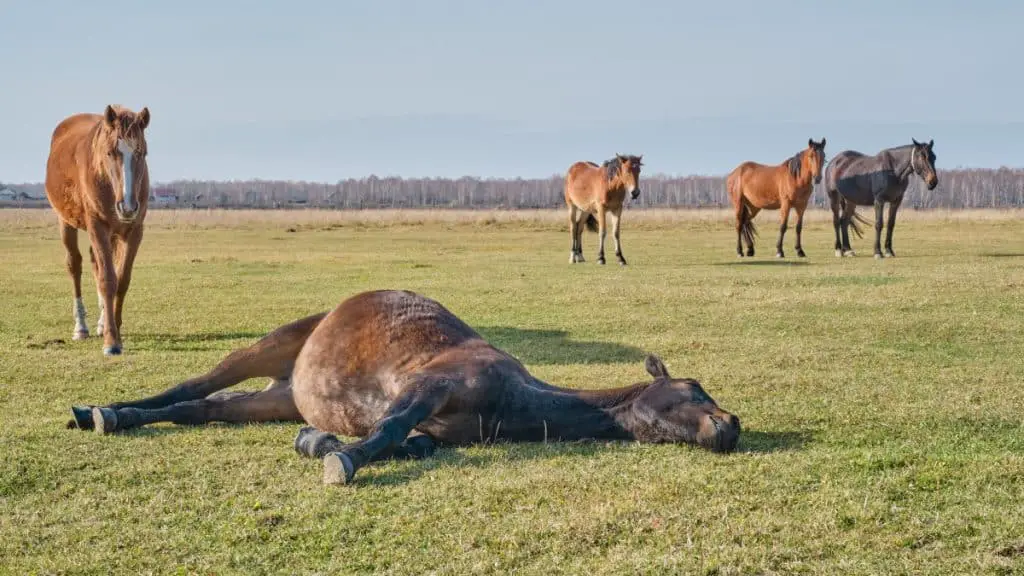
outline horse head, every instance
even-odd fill
[[[139,212],[139,199],[149,192],[143,188],[147,150],[145,131],[150,121],[150,112],[145,106],[137,113],[119,106],[107,105],[97,141],[99,148],[96,152],[102,155],[102,168],[114,191],[115,197],[115,211],[118,219],[126,223],[133,223]]]
[[[624,187],[634,201],[640,195],[639,180],[642,164],[642,155],[621,155],[616,153],[615,161],[618,165],[618,174]]]
[[[646,360],[645,367],[654,380],[633,402],[633,414],[637,420],[634,432],[639,439],[654,442],[670,442],[695,444],[716,452],[732,452],[736,447],[741,429],[739,418],[719,408],[717,404],[704,390],[697,380],[672,378],[664,364],[657,356],[649,355]]]
[[[912,169],[926,184],[928,191],[933,190],[938,184],[938,180],[935,165],[936,156],[933,151],[934,139],[930,140],[927,144],[917,142],[916,139],[912,139],[913,145],[911,152],[910,164]]]
[[[805,161],[809,163],[810,170],[815,184],[819,184],[822,177],[822,169],[825,159],[825,152],[826,140],[824,136],[819,144],[812,139],[808,139],[808,147],[805,153]]]

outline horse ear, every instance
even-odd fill
[[[144,131],[148,126],[150,121],[150,113],[147,107],[143,107],[141,111],[137,114],[137,122]]]
[[[934,141],[935,140],[931,139],[930,140],[927,146],[930,150],[933,147]]]
[[[821,141],[821,148],[825,148],[826,143],[826,139],[824,136]]]
[[[814,147],[814,143],[813,138],[809,138],[808,142],[808,146],[809,148],[813,148]]]
[[[107,105],[104,112],[104,118],[106,123],[108,127],[112,128],[115,126],[117,118],[117,113],[111,105]]]
[[[655,355],[649,354],[646,358],[645,363],[645,367],[649,374],[656,379],[662,378],[669,379],[671,378],[665,365],[661,359]]]
[[[915,140],[917,139],[912,138],[912,141],[915,146],[919,146],[922,144]]]

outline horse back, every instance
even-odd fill
[[[81,168],[92,163],[89,138],[93,129],[102,118],[99,114],[81,113],[69,116],[58,123],[52,134],[45,179],[45,191],[50,203],[63,221],[80,229],[86,229],[85,215],[86,207],[80,196],[86,183],[81,181],[82,175],[89,172]]]
[[[598,164],[587,161],[579,161],[572,164],[566,173],[565,192],[565,200],[568,205],[574,204],[582,208],[586,208],[596,200],[599,192],[603,188],[599,185],[604,177],[604,171]]]

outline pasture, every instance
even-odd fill
[[[149,214],[122,325],[124,356],[103,357],[98,338],[72,342],[72,299],[54,214],[47,210],[2,210],[0,216],[0,445],[0,573],[535,574],[690,573],[705,574],[1007,574],[1024,570],[1024,221],[1016,212],[900,212],[895,235],[896,259],[872,260],[870,234],[852,239],[858,258],[835,258],[830,213],[808,210],[803,236],[807,259],[797,259],[788,233],[785,260],[773,259],[778,213],[758,216],[757,257],[737,259],[730,211],[624,211],[621,242],[629,267],[596,265],[597,235],[583,233],[584,264],[572,265],[564,210],[532,212],[350,212],[154,211]],[[373,288],[405,288],[436,299],[549,383],[573,387],[610,387],[648,380],[642,364],[646,351],[660,355],[674,375],[698,378],[717,402],[744,422],[738,453],[722,456],[692,447],[602,442],[492,445],[439,451],[432,459],[369,465],[350,486],[322,486],[322,465],[292,452],[298,424],[222,425],[188,428],[165,424],[105,437],[64,427],[71,404],[112,402],[145,396],[210,368],[226,354],[290,320],[332,307],[349,295]],[[93,279],[87,266],[82,283],[90,330],[98,317]]]

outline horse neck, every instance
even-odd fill
[[[92,127],[84,141],[87,147],[88,161],[90,162],[93,173],[103,181],[109,181],[110,177],[107,173],[105,163],[105,154],[100,152],[100,145],[102,141],[102,126],[104,121],[102,119]]]
[[[509,432],[513,434],[518,429],[525,438],[532,438],[543,428],[545,436],[552,439],[575,440],[587,438],[620,439],[632,439],[632,407],[634,399],[650,385],[642,384],[604,390],[578,390],[553,386],[531,376],[531,382],[523,388],[523,396],[512,409],[514,422],[510,422]]]
[[[901,181],[908,178],[913,170],[912,160],[913,158],[913,147],[900,147],[886,151],[891,159],[894,171]]]
[[[805,164],[804,158],[807,155],[802,152],[797,155],[800,166],[799,175],[794,178],[796,187],[799,188],[804,188],[811,184],[812,178],[811,170]],[[781,165],[788,171],[789,167],[789,161],[788,160]]]

